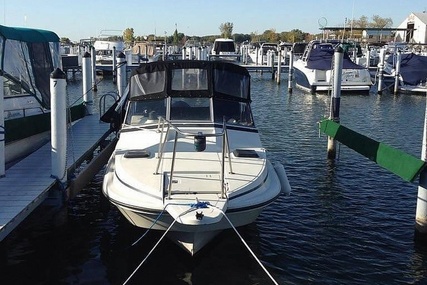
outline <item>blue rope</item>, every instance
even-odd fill
[[[210,204],[209,202],[196,202],[198,203],[194,203],[190,204],[190,207],[193,208],[199,209],[203,208],[207,208],[211,205]]]

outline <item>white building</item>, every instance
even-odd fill
[[[398,30],[396,33],[396,41],[399,42],[415,43],[422,44],[427,44],[427,14],[425,10],[424,12],[420,13],[411,13],[398,27],[398,29],[406,29],[404,30]]]

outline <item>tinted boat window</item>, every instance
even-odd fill
[[[172,75],[172,82],[171,89],[179,91],[184,90],[208,90],[208,83],[207,70],[203,69],[193,69],[177,69],[173,70]]]

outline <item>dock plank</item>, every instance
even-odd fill
[[[0,179],[0,241],[2,240],[37,207],[44,201],[50,188],[56,183],[55,178],[51,177],[51,146],[49,142],[7,170],[5,176]],[[67,169],[74,167],[74,164],[85,155],[87,151],[95,148],[99,141],[109,131],[109,125],[100,121],[98,115],[90,115],[81,119],[68,129],[67,158]]]

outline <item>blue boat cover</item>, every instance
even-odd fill
[[[321,48],[315,48],[310,51],[309,56],[307,60],[307,68],[311,69],[326,70],[332,70],[333,68],[332,62],[334,54],[334,49],[329,48],[325,49]],[[364,69],[364,67],[353,62],[350,58],[348,54],[344,51],[343,65],[343,69]]]
[[[400,73],[404,83],[410,85],[417,85],[421,83],[426,81],[427,77],[427,57],[419,55],[412,53],[402,53],[401,56]],[[394,65],[393,62],[394,58],[395,57],[391,56],[387,59],[387,63]]]

